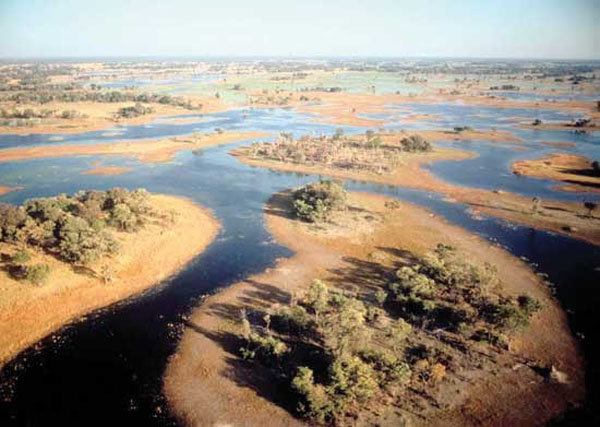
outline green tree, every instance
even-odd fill
[[[329,295],[329,291],[327,285],[323,282],[315,278],[312,282],[308,290],[306,295],[305,300],[308,306],[312,308],[315,314],[315,321],[319,324],[319,314],[326,309],[328,305]]]

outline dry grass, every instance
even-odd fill
[[[592,161],[585,157],[567,153],[553,153],[539,159],[524,160],[516,162],[512,165],[513,170],[522,175],[562,182],[568,184],[556,188],[568,191],[600,192],[600,175],[592,167]]]
[[[0,363],[4,362],[28,346],[64,324],[92,310],[126,298],[159,283],[174,273],[206,247],[214,237],[219,226],[209,213],[188,200],[171,196],[153,195],[149,201],[151,206],[161,213],[174,212],[175,220],[173,224],[163,219],[155,219],[136,233],[129,233],[112,231],[121,245],[121,251],[113,258],[105,258],[86,269],[78,269],[49,255],[35,253],[31,263],[44,262],[52,268],[46,285],[40,286],[14,280],[7,273],[3,263],[0,270]],[[115,272],[114,284],[105,284],[95,273],[105,264],[111,265]],[[16,249],[13,245],[0,243],[0,253],[14,253]]]

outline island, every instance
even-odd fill
[[[129,191],[124,189],[115,188],[107,191],[82,191],[72,196],[60,195],[55,197],[31,199],[22,206],[0,204],[0,363],[4,363],[35,342],[64,325],[93,310],[122,300],[160,283],[178,271],[207,247],[216,235],[220,225],[210,212],[186,198],[148,193],[144,190]]]
[[[264,210],[267,227],[277,241],[295,251],[294,257],[278,260],[274,267],[232,285],[207,298],[184,321],[186,326],[180,343],[164,374],[164,391],[175,415],[186,425],[383,425],[472,425],[489,424],[526,425],[546,422],[583,401],[585,392],[583,360],[564,313],[546,285],[527,264],[502,249],[438,217],[424,209],[398,200],[364,193],[347,193],[335,182],[323,181],[273,195]]]
[[[588,207],[582,203],[532,198],[501,190],[489,190],[459,186],[441,180],[422,166],[439,161],[457,161],[474,157],[473,153],[463,150],[434,146],[425,136],[433,141],[449,139],[453,135],[464,133],[476,139],[486,139],[486,132],[459,129],[454,131],[376,132],[370,129],[361,135],[345,135],[341,132],[334,135],[317,137],[306,135],[295,140],[284,132],[276,142],[257,143],[234,150],[230,153],[245,164],[277,170],[305,173],[419,189],[443,194],[450,200],[469,205],[474,214],[484,214],[505,219],[514,223],[567,235],[596,244],[600,244],[600,218],[588,215]],[[495,132],[490,132],[491,141],[498,141]]]

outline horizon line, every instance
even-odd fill
[[[13,61],[17,62],[28,61],[70,60],[75,61],[107,59],[155,59],[185,59],[189,60],[212,59],[263,59],[304,60],[317,59],[322,60],[326,59],[367,60],[406,60],[410,59],[449,60],[524,61],[546,61],[567,62],[571,61],[586,62],[600,62],[600,58],[584,57],[539,57],[465,56],[408,55],[332,55],[322,54],[300,55],[258,54],[226,54],[222,55],[212,54],[176,54],[172,55],[160,54],[133,54],[131,55],[62,55],[0,56],[0,61],[5,62]]]

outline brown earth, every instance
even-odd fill
[[[122,247],[117,257],[102,259],[85,271],[78,271],[70,265],[49,255],[39,253],[33,254],[31,263],[44,263],[50,266],[51,272],[47,282],[41,286],[14,280],[8,274],[4,263],[0,264],[0,366],[21,351],[55,330],[95,309],[106,306],[129,297],[158,284],[171,276],[207,247],[216,235],[219,225],[209,212],[187,199],[163,195],[151,195],[150,204],[159,212],[173,212],[175,219],[173,224],[153,218],[138,233],[113,232]],[[93,273],[105,264],[109,264],[115,269],[115,281],[107,285]],[[0,253],[13,253],[16,249],[14,245],[0,243]]]
[[[596,113],[595,102],[577,101],[519,101],[486,96],[441,94],[433,95],[396,95],[354,94],[343,92],[335,93],[309,92],[308,95],[317,96],[321,103],[317,105],[309,105],[296,99],[292,100],[291,105],[296,106],[299,111],[313,113],[319,115],[324,122],[350,126],[381,126],[385,124],[385,120],[369,119],[357,117],[362,114],[390,113],[394,111],[385,108],[386,105],[395,105],[400,107],[407,103],[422,103],[426,104],[447,103],[456,103],[468,105],[501,108],[547,109],[571,111],[583,113],[587,113],[593,117]],[[420,117],[416,115],[414,119],[431,120],[431,117]]]
[[[126,167],[120,167],[116,166],[110,167],[102,167],[97,161],[92,163],[93,168],[89,170],[82,173],[86,175],[119,175],[130,172],[134,168]]]
[[[16,189],[15,187],[1,186],[0,187],[0,196]]]
[[[576,146],[575,143],[569,142],[561,142],[547,141],[543,141],[545,142],[541,142],[541,145],[553,147],[562,148],[572,148]]]
[[[53,102],[45,104],[41,107],[36,104],[27,104],[1,103],[0,107],[10,111],[16,106],[20,111],[29,108],[35,111],[44,109],[55,110],[59,112],[66,110],[74,110],[86,116],[72,119],[52,118],[39,119],[39,123],[30,126],[16,127],[0,126],[0,134],[37,134],[54,133],[65,134],[86,132],[108,128],[117,125],[140,125],[153,122],[157,118],[163,116],[202,114],[223,111],[229,108],[217,100],[209,97],[185,97],[191,100],[193,104],[202,104],[202,110],[189,110],[182,107],[156,103],[143,104],[153,108],[154,112],[137,117],[129,118],[114,118],[120,108],[134,106],[134,102],[103,103],[95,102],[77,102],[69,103]]]
[[[177,152],[184,150],[188,150],[230,143],[236,141],[259,137],[268,135],[262,132],[225,132],[221,133],[197,134],[184,137],[178,137],[154,140],[118,142],[107,144],[83,145],[57,145],[26,148],[13,148],[0,150],[0,162],[7,162],[40,158],[72,156],[101,155],[112,155],[131,156],[143,163],[157,163],[171,161]]]
[[[573,154],[565,153],[552,153],[542,158],[538,159],[524,160],[513,163],[512,168],[515,173],[532,177],[562,182],[566,184],[557,186],[556,188],[564,191],[591,192],[600,193],[600,176],[592,168],[592,161],[585,157]]]
[[[569,329],[566,316],[548,290],[527,265],[507,252],[460,228],[452,225],[421,208],[403,202],[396,210],[387,208],[385,197],[353,192],[349,198],[351,209],[346,220],[334,218],[334,225],[314,226],[289,218],[289,194],[275,194],[265,209],[266,226],[277,241],[295,251],[293,258],[279,260],[274,268],[236,283],[209,297],[186,320],[186,326],[176,354],[170,360],[164,378],[164,391],[175,415],[189,426],[226,425],[245,426],[298,425],[302,422],[273,402],[277,393],[267,369],[257,364],[247,365],[239,359],[239,310],[245,307],[248,313],[276,304],[286,304],[314,278],[364,287],[364,276],[355,272],[361,265],[372,263],[374,259],[386,265],[393,264],[398,253],[409,252],[422,255],[440,243],[455,245],[470,261],[478,263],[489,262],[497,266],[506,293],[513,295],[528,293],[542,303],[543,309],[532,321],[530,326],[512,339],[509,351],[501,355],[493,372],[459,372],[463,379],[442,384],[432,398],[441,404],[436,408],[432,406],[418,415],[405,412],[401,415],[413,425],[522,425],[541,424],[565,411],[569,404],[581,403],[584,396],[583,360]],[[526,365],[527,361],[553,364],[568,376],[569,384],[549,384]],[[377,408],[379,425],[400,425],[396,411],[379,411],[385,402],[373,402]]]
[[[532,202],[530,198],[499,190],[493,191],[458,186],[442,181],[422,167],[435,161],[448,160],[458,161],[473,157],[473,153],[452,149],[436,147],[432,153],[408,153],[404,164],[389,174],[378,174],[373,172],[344,169],[321,165],[313,165],[289,163],[250,157],[246,148],[241,148],[230,152],[245,164],[277,170],[329,176],[337,178],[380,183],[441,193],[447,196],[450,200],[469,205],[474,214],[479,213],[501,218],[518,224],[559,233],[600,245],[600,217],[590,218],[584,206],[577,203],[542,199],[541,206],[535,214],[532,210]]]

